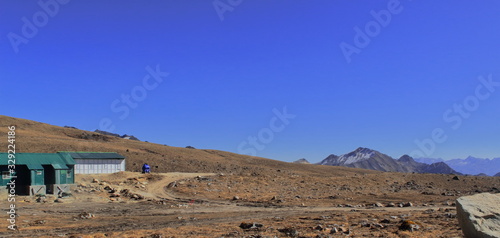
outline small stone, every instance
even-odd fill
[[[96,216],[91,213],[85,212],[83,212],[79,214],[78,217],[78,218],[85,219],[90,219],[95,217]]]
[[[411,232],[419,230],[421,228],[420,225],[415,222],[408,220],[403,220],[399,228],[399,230],[407,231],[411,231]]]
[[[322,231],[326,229],[322,226],[322,225],[318,225],[313,229],[315,230]]]
[[[176,181],[169,183],[167,186],[167,188],[172,188],[177,187],[177,182]]]
[[[413,207],[413,204],[410,202],[406,202],[408,203],[404,203],[403,206],[404,207]]]
[[[374,223],[370,226],[373,228],[383,228],[385,227],[381,224],[377,223]]]
[[[299,233],[296,229],[288,227],[289,228],[278,229],[278,231],[283,233],[288,236],[292,237],[296,237],[300,234]]]
[[[252,229],[256,229],[264,227],[263,226],[262,224],[253,222],[254,223],[248,223],[244,222],[240,224],[239,227],[246,230]]]
[[[122,196],[118,193],[113,193],[109,196],[112,197],[119,197]]]

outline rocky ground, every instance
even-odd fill
[[[18,231],[7,231],[8,219],[0,219],[0,237],[330,237],[463,237],[456,218],[455,201],[460,196],[486,192],[499,193],[500,177],[464,176],[400,173],[385,173],[377,171],[342,167],[290,163],[214,150],[183,148],[124,139],[76,129],[59,127],[29,120],[0,116],[0,134],[7,135],[7,126],[16,125],[16,153],[54,153],[58,151],[89,151],[116,152],[126,156],[127,172],[104,175],[76,175],[77,185],[70,196],[59,198],[53,196],[41,197],[18,197],[16,202]],[[137,172],[145,161],[151,165],[154,173],[149,175],[144,175]],[[0,207],[4,210],[5,218],[10,205],[6,197],[0,197]]]
[[[462,195],[480,192],[499,192],[500,178],[388,173],[343,175],[328,177],[306,175],[290,171],[276,171],[276,175],[251,174],[243,175],[196,173],[158,173],[144,175],[133,171],[107,175],[79,175],[77,185],[71,196],[59,198],[53,196],[39,197],[18,197],[17,231],[13,232],[5,229],[0,232],[0,237],[239,237],[457,237],[463,237],[456,216],[455,199]],[[2,198],[0,205],[7,208],[9,204]],[[1,219],[0,224],[7,228],[6,219]]]

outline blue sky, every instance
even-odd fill
[[[379,1],[250,1],[246,0],[194,1],[90,1],[62,0],[20,1],[0,0],[0,76],[1,114],[38,121],[60,126],[68,125],[87,130],[110,129],[119,134],[133,134],[142,140],[174,146],[214,149],[251,154],[286,161],[303,158],[316,163],[330,154],[343,154],[360,147],[372,148],[394,157],[406,154],[448,159],[468,157],[500,157],[500,28],[499,1],[493,1]]]

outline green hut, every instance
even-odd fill
[[[69,192],[71,184],[74,184],[74,167],[75,163],[71,156],[68,156],[62,153],[15,153],[15,161],[9,162],[8,153],[0,153],[0,171],[2,174],[1,184],[3,189],[8,191],[12,186],[10,185],[15,184],[15,188],[16,194],[23,195],[48,194],[56,194],[64,192]],[[11,172],[9,165],[15,164],[15,169]]]

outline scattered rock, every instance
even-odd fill
[[[404,207],[413,207],[413,204],[410,202],[406,202],[408,203],[404,203],[403,206]]]
[[[460,180],[458,176],[455,176],[451,179],[456,180]]]
[[[47,202],[46,199],[46,197],[44,196],[40,196],[36,198],[36,202],[40,203],[44,202],[43,203]]]
[[[411,231],[411,232],[419,230],[421,227],[421,225],[420,225],[415,222],[408,220],[403,220],[399,228],[399,230],[407,231]]]
[[[263,225],[262,224],[253,222],[254,223],[248,223],[244,222],[239,225],[239,227],[242,229],[248,230],[251,229],[258,229],[263,227]]]
[[[286,228],[278,229],[279,232],[281,232],[290,237],[296,237],[300,234],[299,233],[295,228],[288,227]]]
[[[34,220],[32,224],[35,225],[41,225],[46,223],[46,221],[44,220],[35,220],[35,222]]]
[[[500,237],[500,194],[481,193],[470,196],[467,196],[458,198],[456,203],[458,220],[465,237],[476,237],[481,238],[486,237],[491,238],[496,237]]]
[[[321,225],[317,225],[314,229],[314,230],[323,231],[326,229]]]
[[[177,182],[176,181],[169,183],[167,186],[167,188],[172,188],[177,187]]]
[[[451,201],[447,201],[443,203],[443,205],[450,206],[456,206],[456,203]]]
[[[119,197],[122,196],[118,193],[113,193],[109,196],[112,197]]]
[[[345,227],[340,227],[338,228],[339,232],[340,232],[344,234],[348,235],[352,232],[351,231],[349,228]]]
[[[241,199],[237,196],[235,196],[231,199],[235,201],[239,200]]]
[[[372,205],[375,207],[383,207],[383,204],[378,202]]]
[[[100,181],[98,179],[94,178],[93,181],[93,183],[100,183]]]
[[[85,212],[83,212],[79,214],[77,218],[84,219],[90,219],[95,217],[95,215],[91,213]]]
[[[371,223],[371,228],[383,228],[385,227],[381,224],[377,223],[373,223],[372,225]]]
[[[139,194],[130,194],[130,198],[137,200],[145,199],[143,198],[145,197]]]
[[[54,203],[63,203],[64,201],[62,199],[58,198],[54,200]]]
[[[391,223],[391,221],[387,219],[384,219],[379,222],[383,223],[387,223],[385,224],[390,223]]]
[[[371,224],[369,222],[365,221],[364,221],[360,223],[360,226],[363,227],[371,227]]]
[[[149,238],[162,238],[164,237],[160,234],[152,234],[147,237]]]
[[[109,191],[114,190],[116,189],[114,189],[108,185],[107,184],[104,188],[104,190]]]
[[[395,207],[396,206],[393,202],[389,202],[386,206],[387,207]]]

